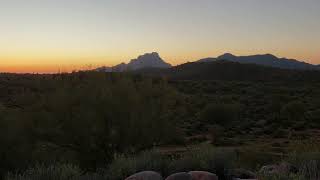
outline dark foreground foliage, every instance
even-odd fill
[[[168,143],[179,138],[177,133],[174,108],[178,101],[178,96],[173,89],[169,87],[166,81],[160,79],[154,80],[146,78],[134,77],[120,74],[86,73],[79,73],[75,74],[65,74],[50,76],[26,76],[2,77],[2,81],[6,81],[10,88],[1,88],[8,96],[3,101],[0,110],[0,140],[1,172],[9,170],[24,168],[33,163],[59,161],[76,163],[86,168],[95,168],[112,160],[114,153],[135,152],[164,143]],[[17,86],[14,89],[14,82]]]
[[[76,165],[69,164],[53,163],[49,165],[37,165],[29,168],[25,171],[18,173],[10,173],[6,175],[5,180],[35,180],[39,179],[54,180],[122,180],[135,173],[147,170],[151,170],[161,173],[165,177],[171,174],[179,172],[186,172],[194,170],[200,170],[214,173],[219,176],[219,179],[226,180],[233,179],[235,174],[233,173],[236,169],[249,172],[259,179],[266,180],[299,180],[320,179],[320,154],[312,151],[316,149],[309,149],[309,151],[301,152],[294,152],[285,158],[279,159],[279,162],[288,162],[299,169],[293,173],[287,173],[263,174],[257,169],[252,168],[248,171],[241,168],[248,159],[242,159],[243,153],[237,153],[235,150],[223,148],[218,148],[206,145],[203,145],[198,147],[190,149],[185,153],[178,156],[166,156],[154,150],[141,152],[136,155],[118,155],[111,164],[94,172],[87,172]]]
[[[229,146],[239,148],[245,152],[241,157],[230,154],[220,156],[224,157],[222,166],[234,166],[234,162],[243,161],[242,167],[248,167],[255,170],[268,160],[280,159],[287,156],[290,151],[286,149],[290,141],[318,138],[320,126],[320,83],[313,81],[273,81],[272,79],[267,82],[223,79],[206,81],[196,80],[170,80],[118,73],[79,72],[81,73],[49,75],[22,75],[4,74],[0,75],[0,173],[5,176],[9,171],[25,177],[27,174],[65,171],[81,178],[87,177],[116,179],[151,166],[166,175],[173,172],[200,169],[212,171],[224,177],[226,168],[219,168],[217,162],[199,162],[203,157],[196,156],[192,153],[182,157],[176,157],[176,152],[170,152],[165,155],[175,154],[166,158],[158,155],[145,153],[140,156],[133,155],[145,150],[166,145],[187,145],[208,142],[217,146]],[[264,146],[254,151],[248,151],[247,146],[258,143],[263,144],[261,140],[270,141],[273,159],[258,151],[269,151]],[[313,171],[315,167],[310,168],[309,161],[300,161],[305,172]],[[145,164],[152,159],[158,159],[156,164]],[[216,153],[206,153],[210,157]],[[199,154],[206,155],[204,150]],[[103,178],[99,169],[104,172]],[[14,175],[7,178],[18,178]]]

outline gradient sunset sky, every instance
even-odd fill
[[[172,64],[178,64],[207,57],[214,57],[229,52],[238,55],[263,54],[269,53],[282,57],[294,58],[315,64],[320,64],[320,0],[0,0],[0,72],[57,72],[103,65],[114,65],[121,62],[127,62],[141,54],[154,51],[159,52],[163,59]]]

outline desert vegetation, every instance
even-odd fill
[[[262,179],[317,179],[320,165],[319,161],[320,115],[320,84],[313,81],[271,81],[265,82],[218,80],[208,80],[204,81],[169,79],[136,74],[89,72],[76,72],[78,73],[47,75],[26,75],[0,74],[0,172],[2,177],[8,180],[59,179],[122,179],[134,173],[145,170],[153,170],[161,173],[164,177],[176,172],[196,170],[210,171],[218,175],[220,179],[229,179],[234,177],[234,172],[242,169],[248,173],[253,173]],[[273,174],[260,173],[262,166],[283,162],[288,163],[296,168],[296,172]]]

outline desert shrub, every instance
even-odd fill
[[[282,108],[285,104],[285,102],[287,102],[291,99],[287,96],[289,95],[273,94],[272,94],[270,98],[271,100],[270,104],[269,104],[268,108],[271,112],[275,114],[279,114]]]
[[[52,80],[56,87],[42,94],[38,97],[36,102],[26,109],[25,118],[32,120],[32,130],[37,141],[49,143],[61,149],[76,151],[76,159],[81,163],[81,167],[95,168],[99,166],[104,166],[107,160],[111,160],[114,153],[128,153],[135,152],[152,147],[156,145],[169,142],[175,139],[179,139],[179,135],[174,117],[174,109],[177,97],[175,91],[167,85],[166,81],[161,79],[154,79],[131,76],[123,74],[116,74],[94,73],[92,72],[57,76],[57,80]]]
[[[178,157],[173,158],[162,155],[154,151],[147,151],[135,156],[125,156],[123,155],[116,158],[111,164],[108,169],[105,173],[107,178],[113,180],[119,180],[129,176],[137,172],[141,171],[152,170],[160,173],[165,176],[174,173],[179,172],[197,170],[209,171],[215,173],[223,179],[228,177],[229,170],[230,170],[234,167],[234,163],[236,159],[236,154],[232,150],[220,149],[216,149],[209,145],[204,145],[200,147],[189,151],[185,153]]]
[[[288,137],[288,132],[283,129],[279,128],[275,129],[273,129],[272,136],[274,138],[284,138]]]
[[[316,127],[319,127],[320,123],[320,109],[316,109],[318,110],[313,111],[309,113],[308,112],[308,117],[309,123],[310,123]]]
[[[298,101],[292,101],[282,107],[280,114],[281,118],[282,119],[284,124],[286,124],[290,122],[303,121],[305,118],[306,109],[304,104],[302,102]]]
[[[285,137],[297,134],[304,139],[310,137],[310,131],[289,132],[293,129],[304,129],[310,127],[317,128],[319,123],[319,83],[294,82],[294,83],[281,82],[273,83],[258,82],[204,81],[188,81],[170,80],[169,83],[161,79],[156,79],[122,73],[106,73],[85,72],[81,73],[46,75],[7,75],[0,77],[0,103],[6,104],[0,109],[0,173],[5,173],[9,170],[22,170],[38,161],[56,161],[77,164],[84,169],[94,170],[100,167],[106,168],[116,153],[135,154],[146,149],[168,143],[176,144],[183,141],[184,132],[194,137],[216,125],[223,127],[225,131],[221,134],[216,131],[210,131],[214,137],[218,138],[217,144],[229,144],[227,137],[241,139],[246,144],[255,139],[257,135],[250,132],[255,131],[256,122],[262,120],[267,123],[256,125],[263,129],[262,137],[267,134],[276,137]],[[241,161],[247,163],[245,167],[254,168],[274,160],[261,149],[257,150],[253,149],[242,154]],[[190,169],[199,169],[200,165],[196,158],[189,158],[183,156],[186,162],[190,162]],[[275,132],[279,127],[279,122],[283,124],[284,128],[288,133]],[[185,164],[181,159],[180,164],[177,169],[182,169]],[[235,101],[247,107],[240,109]],[[302,112],[303,116],[295,116],[295,112]],[[233,137],[229,132],[232,127]],[[273,118],[272,112],[276,114]],[[181,134],[177,129],[181,129]],[[287,130],[290,125],[291,129]]]
[[[31,133],[29,132],[30,126],[29,122],[27,120],[21,121],[21,114],[20,110],[5,108],[4,106],[0,106],[0,166],[0,175],[2,175],[8,171],[8,170],[12,170],[16,168],[23,168],[27,167],[29,162],[31,159],[32,149],[33,143],[31,139]]]
[[[236,159],[236,155],[234,151],[226,149],[220,149],[222,148],[217,149],[209,145],[203,145],[203,146],[185,153],[182,158],[172,161],[170,165],[170,172],[179,172],[196,170],[200,170],[212,172],[217,174],[221,179],[227,178],[229,170],[234,167],[234,163]]]
[[[163,174],[167,174],[168,170],[169,159],[159,153],[152,150],[151,151],[147,151],[143,152],[138,155],[134,156],[129,156],[121,155],[115,158],[115,159],[110,165],[108,169],[105,173],[105,175],[108,179],[113,180],[119,180],[124,179],[129,176],[133,174],[141,171],[145,171],[147,170],[159,172]]]
[[[320,179],[320,154],[318,154],[316,158],[318,159],[313,159],[305,160],[300,166],[299,170],[299,174],[304,177],[310,179]]]
[[[319,143],[317,139],[310,139],[312,140],[304,141],[298,141],[292,144],[291,147],[293,149],[285,160],[291,163],[296,167],[298,168],[298,175],[306,179],[320,179],[320,147]]]
[[[275,175],[258,175],[258,179],[261,180],[308,180],[306,179],[305,178],[295,174],[286,175],[284,174],[277,174]]]
[[[35,180],[39,179],[52,180],[63,180],[76,179],[80,177],[81,177],[82,173],[79,167],[73,165],[63,164],[55,164],[48,166],[38,165],[32,168],[30,168],[22,173],[14,174],[8,174],[5,180]]]
[[[306,143],[300,142],[296,142],[292,148],[294,148],[294,150],[293,151],[289,153],[287,157],[280,158],[277,158],[277,161],[284,160],[282,161],[288,162],[298,169],[297,173],[285,174],[286,173],[280,174],[277,173],[273,174],[259,174],[258,179],[267,180],[284,180],[288,179],[297,180],[316,180],[320,178],[320,158],[319,147],[318,143],[317,143],[313,141],[310,141]],[[268,162],[270,163],[263,163],[266,164],[272,164],[272,162]]]
[[[257,149],[251,148],[243,148],[239,150],[238,151],[238,158],[236,162],[238,167],[254,170],[259,170],[263,165],[268,164],[272,164],[280,160],[282,158],[278,156],[275,156],[274,154],[262,151],[260,150],[262,149],[255,148]]]
[[[222,137],[223,137],[223,133],[225,129],[222,126],[216,125],[212,127],[211,127],[209,131],[210,131],[211,141],[212,144],[216,144],[221,143]]]
[[[319,179],[320,177],[320,152],[293,152],[295,153],[291,153],[288,159],[288,161],[289,161],[295,165],[299,170],[298,174],[302,177],[306,178],[307,179]]]
[[[222,126],[226,126],[235,121],[238,120],[241,107],[239,104],[209,104],[205,109],[200,112],[199,117],[200,121],[211,124],[221,125]]]
[[[0,106],[0,174],[4,174],[9,170],[22,170],[37,163],[48,164],[53,161],[79,164],[81,168],[93,170],[100,167],[105,167],[113,158],[115,153],[136,153],[160,144],[183,142],[183,133],[179,128],[178,113],[177,109],[182,105],[178,103],[180,97],[174,89],[168,85],[166,80],[158,78],[149,78],[140,76],[112,73],[80,72],[79,73],[48,75],[38,75],[12,76],[16,84],[7,89],[8,93],[0,97],[0,101],[8,99],[6,106]],[[9,99],[5,96],[13,94]]]
[[[90,172],[89,174],[83,175],[78,178],[70,179],[73,180],[109,180],[107,179],[102,175],[95,173],[91,174]]]

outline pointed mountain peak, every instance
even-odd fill
[[[146,53],[142,55],[138,56],[138,58],[136,59],[132,59],[135,60],[143,59],[150,60],[163,60],[159,57],[161,56],[156,52],[151,52],[153,53]]]
[[[218,59],[224,59],[228,60],[229,59],[233,59],[237,57],[237,56],[234,55],[230,53],[226,53],[218,57]]]
[[[131,60],[128,64],[124,63],[119,64],[111,67],[105,67],[97,68],[97,71],[112,72],[121,72],[133,70],[137,70],[145,68],[168,68],[172,67],[171,64],[165,62],[160,56],[157,52],[151,52],[153,53],[148,53],[138,56],[138,58],[134,59]]]
[[[154,56],[159,56],[159,53],[155,52],[151,52],[153,53],[148,53]],[[147,52],[146,54],[148,54]]]
[[[266,54],[265,55],[265,56],[276,57],[277,58],[275,55],[268,53]]]
[[[236,56],[231,53],[224,53],[223,56]]]
[[[267,53],[269,54],[259,55],[261,56],[272,59],[279,59],[279,58],[272,54],[271,54]]]
[[[170,68],[171,66],[171,65],[165,62],[160,56],[157,52],[153,52],[151,53],[147,53],[143,55],[141,55],[136,59],[132,59],[128,65],[129,67],[129,69],[134,70],[144,68]]]

